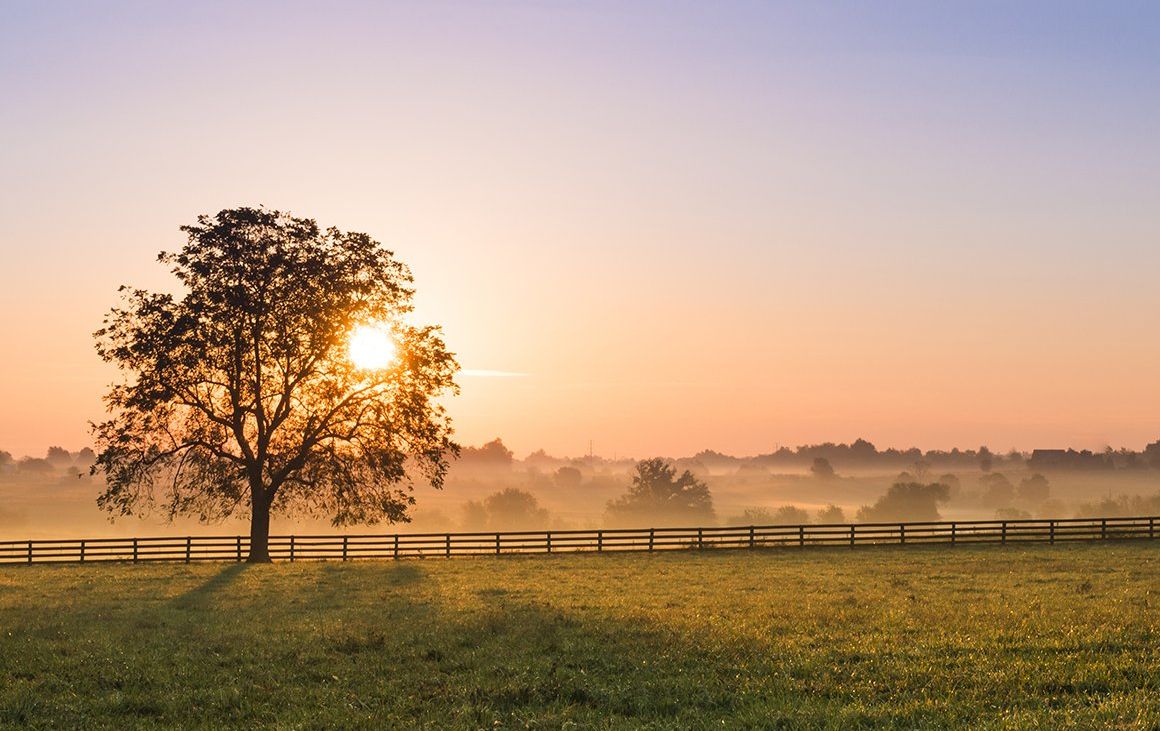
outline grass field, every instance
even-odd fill
[[[829,549],[523,557],[339,564],[32,566],[0,569],[0,725],[44,727],[218,727],[228,724],[288,727],[623,728],[1158,728],[1160,723],[1160,545],[1139,543],[1025,547]]]

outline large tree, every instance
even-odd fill
[[[678,476],[675,468],[663,458],[653,458],[639,462],[632,477],[632,482],[626,494],[615,500],[609,502],[606,509],[609,520],[613,524],[634,527],[659,524],[702,524],[714,520],[715,514],[709,487],[687,470]]]
[[[410,270],[368,235],[321,228],[314,221],[267,209],[239,208],[199,217],[194,225],[181,227],[188,239],[179,252],[159,254],[180,284],[178,295],[122,287],[123,304],[110,312],[96,335],[100,357],[120,368],[124,378],[106,396],[110,419],[93,427],[100,452],[93,470],[103,472],[107,486],[98,501],[102,508],[122,516],[161,507],[169,517],[186,513],[210,520],[250,511],[250,562],[267,562],[270,513],[325,515],[336,525],[405,521],[415,478],[441,487],[450,455],[458,452],[439,395],[455,391],[456,362],[435,328],[408,324],[413,292]],[[351,359],[350,340],[355,332],[380,333],[396,356],[371,365]]]

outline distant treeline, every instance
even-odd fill
[[[27,456],[17,459],[8,451],[0,450],[0,478],[5,475],[29,477],[86,476],[97,458],[92,449],[87,447],[75,452],[71,452],[59,446],[53,446],[48,449],[45,457],[35,457]]]
[[[749,469],[806,468],[826,464],[839,469],[864,468],[911,468],[917,465],[933,469],[940,468],[980,469],[985,472],[1004,467],[1026,467],[1033,470],[1079,470],[1160,469],[1160,439],[1140,451],[1108,448],[1100,452],[1070,449],[1036,449],[1029,453],[1013,450],[1003,453],[994,452],[985,446],[973,449],[930,450],[889,448],[881,450],[865,439],[858,439],[851,443],[824,443],[799,446],[795,448],[782,447],[770,453],[749,457],[738,457],[711,450],[704,450],[692,456],[673,459],[675,466],[695,473],[732,471]],[[473,466],[510,466],[516,461],[513,453],[498,438],[479,447],[465,447],[459,462]],[[574,458],[558,458],[537,449],[523,461],[530,466],[557,467],[564,465],[579,467],[631,467],[636,461],[628,458],[611,460],[597,456]]]

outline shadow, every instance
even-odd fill
[[[249,566],[245,563],[238,563],[229,565],[200,585],[174,598],[171,602],[175,608],[184,609],[203,608],[212,596],[234,582]]]

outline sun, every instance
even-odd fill
[[[358,368],[364,370],[380,370],[387,367],[395,360],[397,353],[396,346],[388,329],[384,326],[360,325],[353,330],[348,340],[348,356],[351,362]]]

